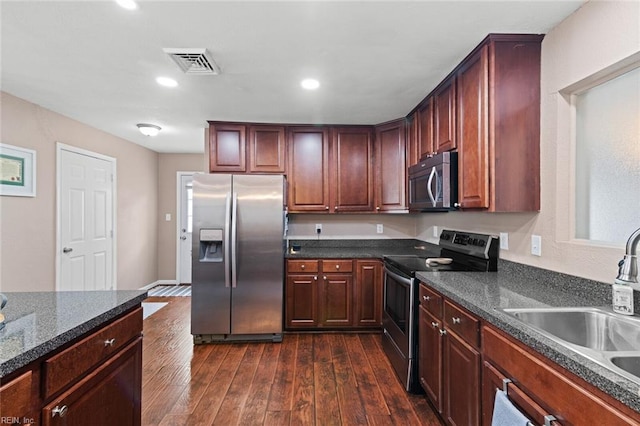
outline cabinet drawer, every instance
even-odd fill
[[[72,381],[80,377],[90,369],[116,352],[135,337],[141,334],[143,325],[142,320],[142,307],[137,309],[50,358],[44,362],[44,395],[45,399],[59,391]]]
[[[448,301],[445,301],[444,306],[444,323],[449,330],[453,331],[467,342],[477,348],[479,347],[479,320],[473,317],[473,316],[457,306]]]
[[[322,273],[343,272],[352,272],[352,268],[353,264],[352,260],[322,260]]]
[[[443,300],[442,296],[427,287],[422,283],[419,288],[419,299],[420,305],[424,307],[427,311],[440,320],[442,318],[443,308]]]
[[[306,272],[313,273],[318,272],[318,260],[287,260],[287,272]]]
[[[7,383],[3,383],[0,387],[0,424],[14,424],[13,419],[34,418],[35,413],[33,408],[34,396],[34,385],[38,385],[33,381],[38,380],[33,371],[27,371],[27,372],[12,380]]]

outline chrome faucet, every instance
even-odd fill
[[[616,281],[624,284],[629,283],[638,283],[638,272],[637,251],[638,245],[640,242],[640,229],[637,229],[629,238],[626,247],[626,253],[623,259],[619,263],[619,272]]]

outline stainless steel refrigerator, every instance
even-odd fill
[[[224,341],[282,340],[283,307],[284,239],[286,215],[284,209],[284,177],[280,175],[251,175],[195,174],[193,180],[192,287],[191,330],[196,344]]]

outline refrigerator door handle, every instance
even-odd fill
[[[232,288],[236,288],[237,284],[237,193],[234,192],[232,202],[231,225],[231,276]]]
[[[230,287],[231,283],[231,270],[228,264],[230,257],[230,234],[231,230],[230,226],[231,218],[231,195],[229,192],[226,196],[225,215],[225,234],[224,238],[225,254],[225,260],[226,264],[225,271],[225,287]]]

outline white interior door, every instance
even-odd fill
[[[114,259],[113,228],[113,193],[115,165],[114,161],[64,149],[59,149],[58,189],[59,193],[58,215],[59,225],[59,290],[109,290],[114,288],[113,265]]]
[[[180,219],[178,236],[179,256],[179,280],[178,284],[191,284],[192,280],[192,263],[191,259],[192,251],[192,227],[193,205],[192,201],[193,193],[193,175],[189,174],[182,174],[180,177]]]

